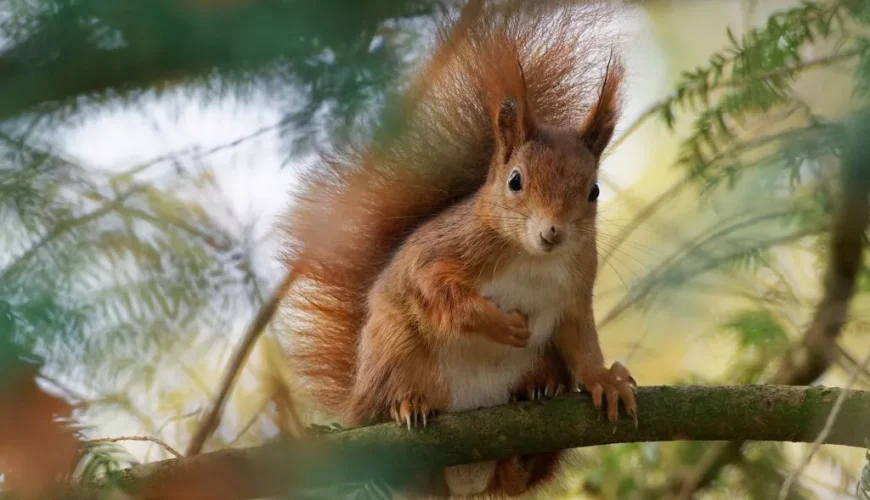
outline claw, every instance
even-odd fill
[[[603,388],[600,384],[596,383],[592,388],[591,392],[593,398],[593,402],[595,409],[600,411],[602,409],[603,397]]]
[[[409,430],[422,425],[424,427],[428,426],[428,416],[435,414],[422,397],[409,397],[396,402],[389,407],[390,416],[400,425],[405,426]]]
[[[637,405],[636,401],[637,387],[636,382],[627,369],[621,363],[615,362],[610,369],[593,373],[584,383],[585,388],[593,395],[593,404],[598,412],[598,419],[600,420],[603,403],[606,398],[606,411],[608,420],[615,423],[618,419],[618,406],[621,399],[626,413],[630,417],[635,427],[638,428]]]
[[[558,395],[562,386],[559,382],[558,374],[545,372],[546,373],[535,373],[529,374],[529,378],[523,381],[521,386],[511,393],[511,401],[523,400],[534,401],[540,401],[552,398]]]

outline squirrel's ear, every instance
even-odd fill
[[[617,61],[610,60],[608,64],[604,79],[597,102],[593,106],[580,129],[582,140],[596,158],[600,157],[612,138],[619,115],[619,106],[620,90],[624,72],[622,65]]]
[[[494,126],[497,145],[502,157],[502,161],[506,163],[516,148],[517,148],[529,139],[532,133],[533,125],[526,104],[513,97],[508,97],[503,100],[497,111]]]

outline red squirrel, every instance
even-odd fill
[[[635,380],[620,362],[606,368],[594,320],[591,294],[597,270],[596,225],[599,162],[618,120],[623,70],[610,50],[603,73],[594,52],[605,52],[595,24],[610,11],[602,3],[573,6],[547,0],[471,1],[465,6],[395,108],[397,119],[367,144],[330,158],[308,173],[287,222],[288,242],[286,260],[302,284],[286,294],[279,317],[289,362],[299,379],[299,392],[346,425],[361,425],[391,418],[408,427],[426,425],[433,414],[505,404],[514,399],[550,397],[580,385],[591,393],[596,409],[605,404],[609,420],[616,420],[619,399],[636,424]],[[440,491],[454,495],[488,493],[519,494],[534,488],[552,475],[559,454],[551,453],[444,469]]]

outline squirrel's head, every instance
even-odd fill
[[[569,246],[581,243],[583,239],[593,236],[599,191],[597,176],[600,159],[613,134],[618,114],[618,91],[623,69],[617,65],[609,65],[599,97],[581,126],[577,128],[558,127],[537,123],[524,96],[503,98],[493,109],[494,154],[485,186],[481,191],[479,208],[488,222],[503,235],[513,240],[532,254],[547,254]]]

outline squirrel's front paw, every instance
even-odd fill
[[[407,425],[409,430],[413,427],[427,426],[427,418],[434,414],[433,410],[427,403],[425,398],[417,396],[411,396],[395,402],[390,407],[390,414],[393,419],[401,425]]]
[[[528,322],[527,317],[517,312],[505,313],[496,309],[493,314],[496,318],[492,321],[493,325],[485,332],[486,337],[495,342],[502,344],[520,348],[526,347],[531,336],[528,326]]]
[[[591,392],[595,409],[600,411],[605,395],[607,400],[607,415],[610,422],[615,422],[618,414],[618,404],[621,397],[627,413],[632,419],[635,425],[638,426],[637,407],[635,396],[637,389],[637,384],[626,367],[619,362],[615,362],[608,371],[604,369],[584,376],[583,384],[586,390]]]

